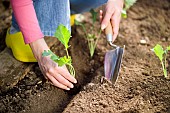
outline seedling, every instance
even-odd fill
[[[123,9],[122,12],[122,16],[123,18],[127,18],[127,10],[136,3],[137,0],[124,0],[125,3],[123,4],[125,4]]]
[[[167,68],[166,70],[167,64],[166,59],[168,51],[170,50],[170,46],[169,46],[164,50],[162,46],[158,44],[151,50],[154,52],[161,62],[162,66],[162,68],[165,78],[169,77],[167,75]]]
[[[101,28],[98,33],[97,32],[97,36],[94,31],[95,31],[95,27],[94,26],[96,22],[97,16],[98,13],[96,12],[92,9],[91,8],[90,12],[92,16],[92,20],[93,24],[92,22],[92,27],[90,27],[90,31],[92,32],[88,33],[84,24],[82,23],[81,23],[75,19],[75,25],[81,26],[84,32],[85,36],[86,40],[87,38],[89,50],[90,52],[90,56],[93,57],[97,43],[99,38],[101,34],[101,30],[102,32]]]
[[[66,53],[66,56],[60,57],[54,54],[52,51],[48,50],[49,51],[45,50],[44,51],[42,54],[42,56],[51,56],[49,57],[59,65],[57,66],[61,66],[60,67],[64,65],[68,66],[69,71],[71,75],[75,77],[75,70],[73,66],[72,65],[72,59],[70,55],[69,57],[68,49],[70,46],[68,45],[71,35],[70,31],[63,25],[61,23],[56,30],[55,35],[56,38],[64,45]]]

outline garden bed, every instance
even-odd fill
[[[22,113],[54,113],[58,112],[71,113],[82,113],[80,112],[89,113],[170,113],[170,80],[165,79],[162,72],[160,63],[154,54],[150,49],[154,47],[158,43],[165,47],[169,45],[170,31],[170,1],[168,0],[160,1],[162,0],[139,0],[128,12],[128,19],[122,19],[120,27],[120,33],[115,43],[121,46],[125,45],[126,47],[121,69],[120,75],[114,87],[107,81],[105,80],[101,83],[101,79],[104,75],[104,71],[103,62],[105,53],[112,48],[107,45],[104,34],[101,36],[94,56],[91,60],[89,56],[89,51],[87,45],[87,43],[83,37],[83,33],[80,27],[74,26],[72,29],[72,38],[70,44],[71,45],[70,50],[73,60],[73,64],[76,70],[76,77],[78,80],[78,84],[70,91],[64,91],[53,86],[44,79],[37,64],[34,65],[25,77],[14,86],[7,91],[0,94],[0,112],[5,113],[19,112]],[[63,47],[58,41],[51,49],[56,53],[62,55],[64,54]],[[86,18],[85,24],[90,26],[91,22]],[[141,44],[139,40],[146,40],[146,44]],[[84,13],[85,17],[89,19],[89,13]],[[5,46],[0,46],[3,50]],[[168,67],[168,71],[170,71],[170,67]]]

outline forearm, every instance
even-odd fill
[[[25,43],[27,43],[27,44],[37,40],[43,37],[43,35],[40,28],[36,15],[32,0],[11,0],[12,8],[16,19],[20,29],[23,35]]]

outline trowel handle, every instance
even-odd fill
[[[117,46],[112,43],[113,39],[113,32],[111,23],[109,22],[108,26],[105,28],[105,32],[108,43],[112,46],[116,48]]]
[[[107,41],[111,41],[112,43],[113,39],[112,41],[113,36],[113,32],[111,23],[109,22],[108,26],[105,28],[105,32],[107,40]]]

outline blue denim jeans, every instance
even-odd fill
[[[84,12],[90,10],[91,8],[95,8],[102,5],[103,4],[104,4],[109,0],[33,0],[33,4],[35,9],[38,20],[41,30],[45,36],[54,36],[54,34],[58,25],[61,24],[65,25],[69,30],[71,30],[70,23],[70,14],[74,14]],[[12,26],[10,32],[12,34],[20,31],[17,23],[13,14],[12,19]]]

